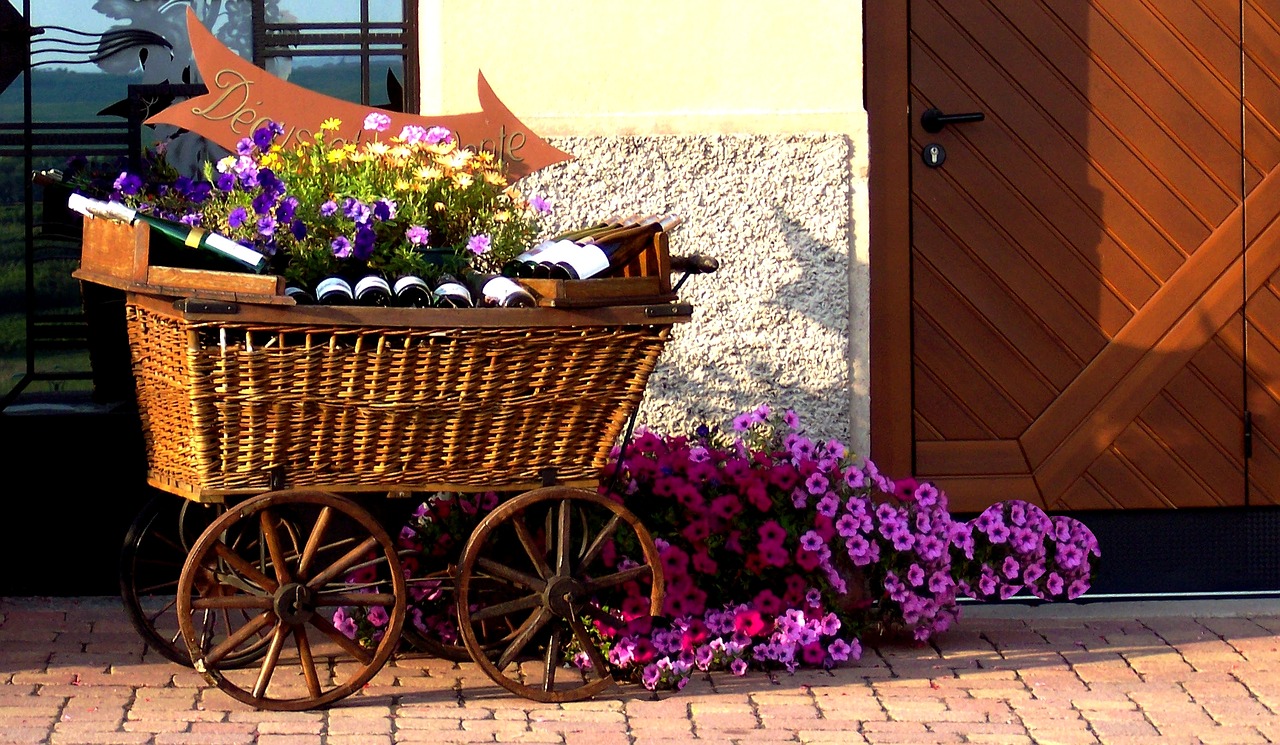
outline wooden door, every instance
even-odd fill
[[[1280,151],[1274,123],[1277,14],[1233,0],[1097,0],[1066,3],[1047,0],[913,0],[897,8],[868,3],[868,38],[903,40],[867,50],[872,146],[872,454],[885,470],[934,479],[948,491],[955,511],[977,510],[995,501],[1019,497],[1056,510],[1200,507],[1278,501],[1280,490],[1257,485],[1260,472],[1280,477],[1280,405],[1280,233],[1271,227],[1280,208]],[[948,114],[982,112],[982,121],[947,125],[934,134],[925,130],[920,116],[931,107]],[[1245,456],[1251,420],[1253,458]]]

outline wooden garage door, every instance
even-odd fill
[[[1280,159],[1276,75],[1280,70],[1280,12],[1270,5],[1210,0],[1102,0],[1067,2],[1016,0],[911,0],[905,24],[907,131],[901,142],[910,150],[907,212],[909,361],[873,369],[873,406],[885,371],[911,381],[897,386],[899,411],[886,413],[883,396],[872,417],[909,416],[913,472],[944,485],[956,510],[977,510],[997,500],[1021,497],[1053,509],[1158,508],[1276,503],[1280,496],[1280,337]],[[932,107],[948,114],[981,112],[985,119],[926,132],[920,115]],[[876,450],[903,445],[892,426],[872,430]],[[884,289],[873,300],[873,323],[883,323]],[[921,156],[936,145],[947,155],[939,167]],[[873,357],[884,353],[884,335],[873,328]]]

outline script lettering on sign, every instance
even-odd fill
[[[274,76],[244,60],[216,39],[198,20],[192,9],[187,10],[187,25],[196,65],[204,78],[208,93],[174,104],[146,120],[146,124],[167,124],[187,129],[233,152],[237,143],[268,120],[285,125],[285,135],[277,140],[284,148],[310,139],[326,118],[338,118],[343,124],[330,140],[357,141],[372,134],[361,129],[371,108],[311,91]],[[488,150],[503,159],[508,177],[515,179],[573,157],[551,145],[523,124],[496,96],[482,74],[478,72],[477,89],[481,111],[461,114],[432,116],[384,111],[392,120],[388,133],[398,134],[405,125],[440,126],[451,129],[461,145],[477,150]]]

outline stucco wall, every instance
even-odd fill
[[[760,402],[796,407],[815,432],[841,434],[856,451],[869,452],[869,352],[866,117],[862,107],[862,0],[795,0],[782,6],[770,0],[546,0],[419,0],[422,112],[452,113],[476,110],[476,76],[481,70],[499,98],[531,129],[560,143],[578,158],[532,178],[559,199],[564,226],[627,208],[678,211],[687,222],[672,236],[677,252],[705,246],[726,264],[719,277],[690,279],[685,294],[698,304],[698,319],[681,330],[653,381],[644,416],[656,425],[729,417]]]
[[[671,135],[552,138],[553,144],[576,157],[522,180],[521,188],[550,198],[555,208],[548,226],[553,231],[579,226],[616,212],[673,212],[685,220],[671,235],[672,254],[707,253],[721,260],[716,274],[689,278],[680,295],[696,306],[693,322],[679,326],[650,382],[640,421],[665,431],[686,432],[702,422],[727,423],[733,416],[763,403],[796,410],[812,435],[848,440],[850,216],[853,180],[848,137],[841,135]]]

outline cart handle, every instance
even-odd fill
[[[673,256],[669,259],[672,272],[684,272],[672,289],[676,294],[691,275],[698,274],[708,274],[716,271],[719,267],[718,260],[710,256],[699,254],[693,254],[685,256]]]
[[[699,254],[693,254],[685,256],[673,256],[669,259],[672,272],[682,272],[686,274],[705,274],[715,272],[719,267],[718,260],[710,256]]]

